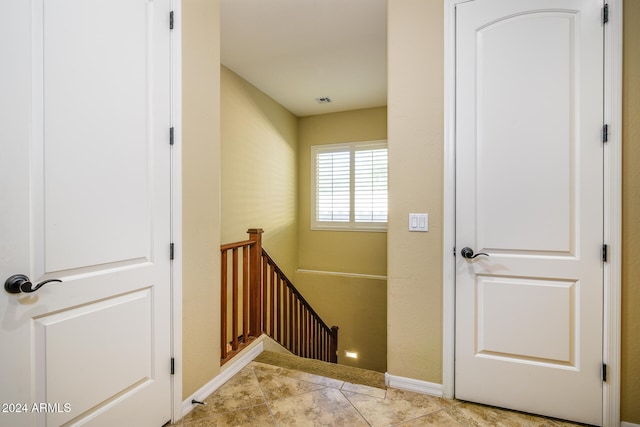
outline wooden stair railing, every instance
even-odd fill
[[[264,307],[268,306],[268,310],[263,310],[263,331],[290,351],[298,356],[337,363],[337,348],[338,326],[329,327],[313,309],[264,249],[262,253],[263,275],[263,283]]]
[[[239,352],[262,333],[260,294],[261,290],[260,281],[261,234],[263,233],[263,229],[248,229],[250,236],[249,240],[221,245],[221,364],[225,363]],[[241,255],[242,259],[242,270],[239,269]],[[243,335],[239,335],[241,329]]]
[[[258,336],[265,333],[293,353],[299,356],[337,363],[338,326],[328,327],[263,248],[261,240],[263,229],[249,229],[250,240],[221,245],[221,364],[226,363]],[[242,257],[242,267],[240,270],[240,257]]]

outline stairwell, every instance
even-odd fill
[[[262,334],[266,334],[293,354],[305,358],[321,360],[326,362],[337,363],[338,327],[327,325],[300,293],[262,246],[263,229],[248,229],[249,240],[221,245],[221,365],[226,363]]]

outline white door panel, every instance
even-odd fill
[[[575,366],[575,351],[574,340],[576,335],[575,300],[578,284],[574,282],[558,280],[554,281],[477,275],[477,293],[478,299],[476,308],[478,332],[477,355],[483,355],[488,358],[510,358],[522,361],[540,362],[562,366]]]
[[[47,422],[53,425],[60,425],[74,418],[74,414],[87,413],[98,402],[103,402],[133,389],[146,386],[152,381],[154,360],[152,344],[151,289],[144,289],[139,291],[40,317],[34,320],[34,346],[36,378],[41,375],[36,391],[37,400],[43,402],[69,402],[73,413],[57,412],[48,415]],[[69,401],[70,390],[78,390],[73,402]]]
[[[1,426],[118,425],[160,426],[170,419],[170,148],[168,139],[170,123],[170,63],[169,0],[52,1],[38,0],[31,2],[11,2],[6,14],[9,18],[0,35],[12,43],[2,43],[0,54],[11,67],[3,67],[0,107],[2,122],[0,173],[0,279],[25,273],[35,284],[51,278],[63,281],[50,283],[33,293],[13,294],[0,290],[0,402],[15,403],[27,412],[0,413]]]
[[[601,134],[603,111],[603,33],[600,18],[602,2],[590,0],[534,1],[476,0],[456,6],[456,246],[457,250],[456,303],[456,397],[525,411],[596,424],[602,423],[602,308],[603,274],[601,256],[603,237],[603,156]],[[490,254],[470,260],[459,255],[463,247]]]
[[[147,107],[152,100],[153,75],[148,68],[149,59],[147,31],[147,9],[155,4],[144,1],[120,1],[82,2],[66,0],[43,9],[44,43],[44,146],[43,160],[44,172],[43,212],[46,268],[47,272],[149,257],[151,181],[154,130],[152,121],[155,115]],[[83,19],[68,19],[69,14],[77,14]],[[113,238],[114,234],[120,236],[116,242]],[[117,32],[112,26],[117,22]]]

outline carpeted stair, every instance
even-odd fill
[[[384,389],[386,388],[384,374],[379,372],[343,365],[325,362],[313,359],[304,358],[293,355],[268,351],[264,351],[256,357],[254,361],[313,374],[340,380],[355,384],[359,384]]]

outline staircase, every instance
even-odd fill
[[[337,363],[338,326],[330,327],[324,322],[262,247],[262,229],[248,229],[249,240],[221,245],[221,365],[231,359],[260,335],[266,334],[297,356],[329,362]]]

